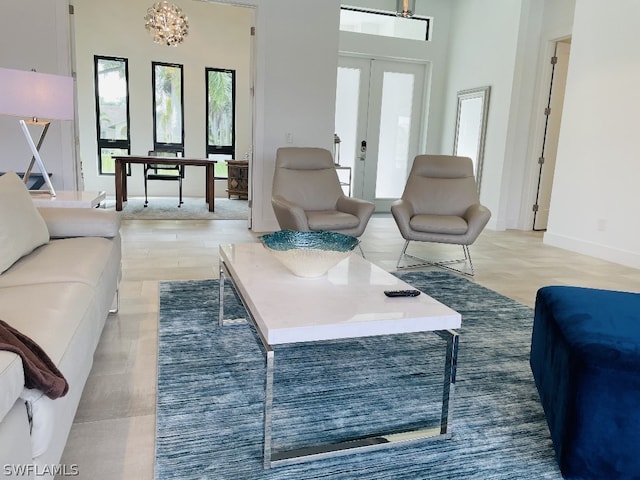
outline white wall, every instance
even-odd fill
[[[128,59],[129,81],[131,154],[145,154],[153,148],[152,61],[183,64],[184,85],[185,157],[205,158],[206,128],[206,91],[205,68],[210,67],[236,70],[236,157],[242,159],[245,152],[251,151],[250,124],[251,116],[250,93],[250,29],[253,19],[253,9],[186,0],[179,3],[189,20],[189,33],[182,45],[171,47],[154,43],[151,35],[144,27],[144,17],[150,4],[147,0],[111,0],[107,3],[90,0],[72,0],[75,7],[74,23],[78,102],[78,117],[80,148],[86,190],[114,192],[114,175],[99,175],[96,132],[94,78],[94,55],[123,57]],[[184,196],[204,196],[204,168],[191,167],[185,169]],[[129,196],[144,195],[142,165],[134,165],[128,185]],[[173,182],[149,182],[150,195],[176,195],[177,185]],[[226,181],[217,181],[216,196],[225,196]]]
[[[450,154],[453,149],[458,91],[488,85],[492,88],[491,94],[481,193],[482,200],[493,212],[490,227],[495,229],[516,228],[523,223],[521,213],[524,204],[531,205],[529,198],[523,198],[523,187],[528,177],[527,165],[532,123],[531,109],[535,97],[541,32],[543,21],[544,3],[537,0],[463,0],[451,1],[427,0],[416,3],[416,14],[433,17],[432,42],[414,42],[341,32],[340,37],[340,50],[363,55],[376,55],[415,59],[429,62],[431,75],[426,105],[427,114],[422,148],[424,152]],[[349,0],[348,5],[391,11],[395,9],[395,0]],[[546,19],[548,25],[560,23],[556,16]]]
[[[334,114],[338,49],[339,0],[245,0],[242,4],[255,9],[255,22],[257,29],[255,44],[255,121],[252,171],[253,181],[252,227],[257,231],[276,230],[278,226],[270,204],[271,187],[277,147],[286,145],[286,133],[292,134],[294,146],[317,146],[331,149],[333,144]],[[67,24],[66,15],[60,15],[58,5],[66,6],[66,0],[56,0],[54,13],[45,7],[51,0],[13,0],[4,2],[14,9],[6,16],[7,9],[3,3],[3,16],[14,35],[0,32],[3,45],[15,44],[15,38],[29,38],[25,33],[33,31],[34,42],[25,41],[25,49],[21,44],[12,58],[55,58],[59,55],[69,61],[68,53],[59,45],[52,45],[50,32],[55,32]],[[135,37],[152,44],[143,26],[143,17],[150,2],[144,2],[144,9],[138,13],[132,13],[123,8],[117,12],[117,22],[104,26],[125,43]],[[88,98],[93,98],[93,92],[88,92],[86,86],[79,93],[86,116]],[[212,7],[201,2],[184,0],[179,3],[186,12],[193,6]],[[3,57],[2,66],[29,68],[33,66],[6,62]],[[89,27],[97,33],[105,22],[99,20]],[[85,116],[82,128],[94,128],[93,121]],[[87,0],[76,0],[77,10],[92,3]],[[201,48],[207,52],[222,48],[218,43]],[[109,9],[113,1],[100,3],[100,9]],[[140,0],[122,2],[128,5],[141,5]],[[109,55],[114,54],[101,49],[91,53]],[[47,25],[50,30],[34,28],[40,23]],[[227,0],[215,3],[234,4],[235,0]],[[91,154],[81,145],[83,156]],[[114,189],[108,181],[104,185],[106,189]],[[88,127],[84,121],[92,122]]]
[[[63,75],[71,75],[69,30],[68,25],[68,0],[21,0],[2,3],[0,20],[0,67],[22,70],[35,70],[39,72]],[[47,170],[53,174],[52,183],[57,190],[75,190],[75,170],[73,136],[73,122],[52,121],[40,153]],[[32,156],[19,124],[19,117],[0,116],[0,171],[26,171]],[[42,129],[31,126],[31,135],[37,141]],[[34,167],[34,172],[38,172],[38,168]]]
[[[550,60],[554,54],[556,41],[571,38],[575,5],[575,0],[545,0],[544,5],[541,31],[535,40],[537,44],[535,51],[528,59],[527,66],[531,79],[535,80],[534,96],[530,108],[530,126],[524,133],[528,135],[526,162],[522,167],[522,183],[514,184],[509,195],[510,213],[517,218],[507,227],[527,230],[533,229],[534,213],[532,207],[536,202],[540,168],[538,161],[542,151],[545,139],[546,118],[543,112],[548,104],[550,87],[553,70]],[[533,59],[536,54],[537,60]]]
[[[576,4],[573,28],[572,46],[561,127],[548,230],[544,238],[546,243],[628,265],[640,268],[640,214],[638,216],[640,167],[638,141],[638,112],[640,108],[640,65],[637,54],[640,36],[636,21],[640,16],[640,3],[635,0],[619,0],[605,3],[598,0],[579,0]]]
[[[338,50],[339,0],[252,0],[246,3],[257,4],[256,73],[256,144],[253,169],[253,181],[254,195],[253,228],[257,231],[277,230],[278,226],[270,202],[272,181],[277,147],[286,145],[287,132],[292,134],[293,142],[290,146],[311,146],[332,149],[333,141]]]
[[[522,2],[511,0],[457,0],[453,6],[451,26],[450,58],[447,88],[443,93],[449,100],[443,119],[443,130],[442,153],[452,153],[456,118],[456,93],[461,90],[485,86],[491,86],[481,190],[481,201],[493,212],[489,228],[502,229],[506,226],[506,181],[512,159],[508,156],[509,148],[508,138],[511,114],[517,53],[519,45],[520,25]]]
[[[572,49],[551,208],[546,243],[626,264],[640,267],[638,200],[637,180],[640,176],[640,164],[637,160],[637,113],[640,109],[640,68],[636,53],[640,35],[634,20],[640,17],[640,3],[635,0],[619,0],[605,4],[598,0],[581,0],[575,3]],[[269,202],[276,148],[285,144],[286,133],[293,133],[294,145],[332,146],[338,42],[339,1],[292,0],[246,0],[256,11],[256,93],[254,163],[254,230],[263,231],[278,228]],[[536,131],[535,113],[525,119],[530,88],[526,74],[544,76],[539,64],[529,73],[516,52],[531,52],[530,41],[539,18],[528,21],[527,12],[539,15],[533,0],[457,0],[450,23],[451,41],[448,88],[436,94],[443,95],[442,152],[452,151],[456,91],[483,85],[492,85],[482,199],[495,213],[494,227],[509,226],[510,204],[523,205],[527,192],[517,197],[519,161],[525,142],[528,157],[535,151]],[[15,48],[0,48],[0,66],[63,74],[69,71],[69,54],[65,48],[66,0],[5,0],[0,25],[0,41]],[[542,29],[542,42],[571,33],[573,0],[546,0]],[[21,132],[11,131],[15,118],[0,118],[0,170],[27,164],[28,152],[16,154]],[[57,161],[50,156],[44,160],[53,171],[55,187],[73,188],[72,160],[60,145]],[[522,140],[523,125],[532,133],[527,143]],[[518,97],[518,106],[514,111],[509,104]],[[53,125],[47,140],[48,149],[54,130]],[[517,160],[510,159],[510,152],[517,152]],[[537,98],[542,87],[536,83]],[[547,15],[552,10],[559,15]]]
[[[394,38],[349,32],[340,32],[339,49],[341,53],[367,57],[375,57],[419,62],[427,64],[427,89],[425,99],[423,125],[420,146],[420,153],[440,153],[443,127],[442,120],[443,112],[449,101],[442,93],[446,87],[446,82],[451,14],[451,2],[447,0],[422,0],[416,3],[416,15],[420,16],[431,17],[431,40],[427,42]],[[356,7],[389,11],[394,11],[396,6],[395,0],[349,0],[348,5]]]

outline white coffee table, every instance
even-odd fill
[[[220,245],[220,297],[219,324],[224,326],[224,312],[223,291],[225,278],[231,279],[259,336],[266,353],[265,408],[264,413],[264,468],[365,450],[387,448],[401,442],[407,442],[432,437],[450,438],[450,416],[455,379],[458,344],[458,334],[454,329],[461,327],[461,315],[450,308],[423,293],[417,297],[389,298],[384,295],[384,290],[397,290],[414,288],[355,253],[332,269],[323,277],[309,279],[294,276],[259,243]],[[424,429],[385,436],[376,435],[370,438],[274,453],[271,448],[274,367],[275,357],[273,346],[282,344],[409,333],[413,332],[434,332],[446,341],[447,352],[445,362],[442,410],[439,428]]]

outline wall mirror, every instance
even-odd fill
[[[490,93],[490,86],[459,91],[457,95],[457,111],[453,155],[470,157],[473,162],[478,192],[480,191],[484,149]]]

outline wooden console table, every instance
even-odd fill
[[[217,161],[209,159],[202,159],[173,157],[126,155],[127,156],[114,156],[115,166],[115,196],[116,210],[121,211],[123,207],[123,202],[127,201],[127,182],[126,165],[129,164],[179,165],[192,166],[206,166],[205,197],[210,212],[214,212],[214,167]]]
[[[238,198],[248,198],[248,161],[242,160],[228,160],[226,161],[228,168],[228,187],[227,191],[229,199],[233,195],[238,196]]]

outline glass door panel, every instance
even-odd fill
[[[399,198],[402,194],[407,176],[411,135],[411,124],[414,84],[414,75],[392,72],[384,72],[383,77],[382,103],[380,124],[375,198]]]
[[[360,143],[366,137],[369,90],[370,60],[357,58],[340,57],[337,78],[336,110],[335,119],[335,133],[340,137],[339,156],[338,160],[341,166],[351,168],[351,193],[353,197],[363,198],[364,162],[361,162],[361,152]]]
[[[423,108],[422,103],[425,75],[425,65],[407,62],[367,59],[343,56],[339,60],[336,102],[336,133],[340,138],[340,165],[352,167],[352,196],[376,202],[376,211],[389,211],[390,204],[401,196],[412,160],[418,152]]]

